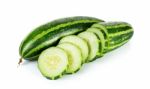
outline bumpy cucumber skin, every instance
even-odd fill
[[[46,24],[42,25],[43,26],[38,27],[31,32],[29,34],[22,42],[20,46],[19,51],[21,57],[28,60],[32,60],[34,59],[36,60],[38,56],[41,52],[42,51],[47,48],[53,45],[57,44],[58,40],[62,37],[67,35],[76,34],[85,30],[91,26],[93,24],[98,22],[102,22],[104,21],[96,18],[83,16],[77,16],[75,17],[64,18],[56,20],[55,20]]]
[[[107,49],[105,49],[105,53],[106,53],[118,48],[126,43],[130,40],[133,35],[134,31],[133,33],[133,29],[131,25],[125,22],[99,22],[101,23],[97,23],[91,26],[94,27],[95,27],[101,30],[105,30],[105,33],[107,37],[106,38],[108,39],[105,39],[107,43],[105,44],[107,44],[105,48]]]

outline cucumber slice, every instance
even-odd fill
[[[104,52],[105,53],[109,50],[107,50],[109,47],[109,43],[110,45],[109,41],[109,37],[108,34],[109,36],[107,29],[103,26],[99,24],[101,23],[97,23],[95,24],[94,24],[90,27],[99,28],[97,29],[101,30],[102,34],[103,33],[105,41],[105,45]]]
[[[75,35],[69,35],[71,36],[67,36],[61,39],[59,43],[62,43],[67,42],[71,43],[75,45],[79,48],[80,48],[82,55],[82,60],[83,58],[82,62],[84,63],[86,60],[88,56],[89,51],[87,42],[81,38]]]
[[[97,52],[98,54],[99,44],[98,39],[96,35],[94,33],[86,31],[82,32],[77,35],[82,38],[86,41],[87,41],[89,49],[89,54],[88,58],[86,62],[89,62],[94,60],[96,56]]]
[[[66,74],[70,74],[74,73],[80,69],[82,64],[82,57],[80,49],[76,46],[70,43],[62,43],[57,46],[58,47],[59,47],[66,51],[66,52],[68,55],[68,67],[66,71]]]
[[[97,35],[97,36],[99,39],[99,51],[97,55],[99,57],[103,56],[104,52],[105,45],[105,41],[103,33],[101,32],[102,31],[97,28],[90,27],[92,28],[88,28],[87,31],[92,32]]]
[[[63,72],[67,69],[68,63],[68,58],[67,54],[64,50],[57,47],[52,47],[50,48],[49,48],[42,52],[39,57],[38,62],[38,67],[43,76],[45,76],[45,77],[53,80],[58,78],[62,76]]]

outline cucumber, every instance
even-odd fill
[[[50,47],[51,46],[56,45],[59,39],[64,36],[74,34],[76,34],[85,30],[91,26],[93,24],[99,22],[100,22],[104,21],[96,18],[84,16],[77,16],[75,17],[71,17],[59,19],[55,20],[43,25],[38,27],[31,32],[29,34],[22,42],[20,46],[19,51],[21,57],[27,60],[32,60],[37,59],[37,58],[42,51]]]
[[[86,41],[87,41],[89,49],[89,55],[86,62],[90,62],[94,60],[98,52],[99,48],[99,41],[97,37],[94,33],[86,31],[79,33],[78,36],[85,40]]]
[[[80,48],[82,55],[82,60],[83,58],[82,62],[84,63],[86,60],[88,56],[89,51],[87,42],[81,38],[75,35],[72,35],[64,37],[58,42],[61,43],[68,42],[73,44],[77,46],[79,48]]]
[[[105,40],[107,40],[108,44],[105,48],[106,48],[105,52],[109,52],[123,45],[128,42],[133,35],[134,31],[133,33],[133,29],[131,25],[125,22],[100,22],[102,23],[97,23],[91,26],[94,27],[95,27],[106,32],[104,33],[108,35],[105,36],[107,36]]]
[[[108,38],[109,40],[107,29],[99,24],[101,24],[102,23],[98,23],[94,24],[90,27],[95,28],[96,28],[100,30],[103,34],[105,41],[104,53],[108,52],[107,51],[108,46],[109,48],[109,43]]]
[[[59,78],[60,77],[64,74],[71,74],[76,72],[81,68],[84,57],[83,58],[83,53],[88,51],[88,57],[86,53],[87,59],[86,58],[85,62],[90,62],[99,57],[100,57],[106,53],[111,51],[123,45],[129,41],[133,35],[133,29],[131,25],[127,23],[123,22],[100,22],[102,23],[97,23],[92,26],[85,31],[78,33],[76,37],[76,35],[72,35],[66,36],[61,39],[60,40],[58,46],[54,48],[60,48],[63,52],[60,52],[65,54],[66,56],[61,58],[62,61],[63,59],[63,63],[61,62],[62,64],[66,64],[62,66],[61,67],[61,71],[56,71],[58,70],[58,66],[57,66],[59,62],[57,63],[56,61],[58,61],[55,57],[55,63],[57,64],[53,65],[47,64],[50,63],[44,60],[49,60],[50,59],[45,56],[51,56],[49,57],[54,58],[54,54],[55,55],[59,54],[52,50],[50,52],[46,53],[42,52],[42,53],[39,58],[38,62],[41,73],[48,78],[53,79]],[[52,73],[51,71],[50,73],[50,68],[54,68],[56,70]],[[52,54],[47,54],[51,52]],[[55,67],[56,65],[57,67],[57,68]],[[48,50],[51,48],[47,49]],[[47,68],[48,70],[45,69]],[[51,47],[53,48],[55,47]],[[61,56],[60,54],[59,56]],[[43,59],[42,57],[43,55]],[[54,61],[53,59],[52,61]],[[65,60],[65,63],[64,61]]]
[[[67,52],[68,58],[68,67],[66,71],[66,74],[71,74],[76,72],[81,68],[82,62],[82,56],[81,52],[79,48],[73,44],[69,43],[62,43],[60,44],[56,47],[63,48],[61,49],[65,50],[66,54]]]
[[[67,68],[68,64],[68,58],[67,53],[63,50],[57,47],[53,47],[49,48],[43,51],[40,55],[38,61],[38,67],[43,76],[44,76],[49,79],[52,79],[53,80],[58,78],[62,76],[64,72]]]
[[[99,52],[97,53],[97,57],[102,57],[104,53],[105,43],[105,41],[103,33],[101,32],[102,31],[97,28],[90,27],[92,28],[89,28],[85,31],[88,31],[92,32],[97,35],[97,36],[99,39]]]
[[[96,18],[90,17],[77,16],[77,17],[62,18],[62,19],[55,20],[39,27],[33,30],[22,42],[19,49],[19,52],[21,56],[22,57],[19,63],[20,63],[23,57],[24,59],[31,60],[39,58],[38,59],[38,67],[42,75],[49,79],[53,80],[59,78],[63,76],[63,74],[72,74],[76,72],[81,68],[82,64],[86,62],[90,62],[97,58],[101,57],[106,53],[118,48],[128,42],[134,34],[133,29],[131,25],[125,22],[105,22],[101,20]]]

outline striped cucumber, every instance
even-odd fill
[[[83,16],[75,16],[77,17],[73,17],[58,19],[43,25],[39,27],[38,27],[31,32],[30,33],[22,42],[20,46],[19,51],[21,57],[28,60],[32,60],[37,59],[37,58],[41,52],[42,51],[45,49],[46,49],[51,46],[56,44],[60,38],[67,35],[76,34],[85,30],[95,23],[99,22],[103,22],[104,21],[96,18]]]
[[[133,35],[133,29],[131,25],[125,22],[100,22],[102,23],[97,23],[91,26],[99,29],[104,32],[105,32],[106,35],[105,40],[105,41],[107,45],[105,47],[105,53],[115,49],[121,46],[127,42],[129,41],[129,40]]]
[[[59,42],[58,46],[57,47],[62,49],[65,51],[60,53],[62,53],[67,55],[67,59],[68,61],[66,61],[66,58],[64,56],[61,60],[63,61],[59,62],[55,62],[59,60],[57,60],[62,54],[61,55],[56,52],[54,51],[56,50],[49,50],[49,53],[45,53],[45,55],[43,51],[39,58],[38,62],[39,68],[42,74],[48,78],[51,79],[55,79],[60,77],[64,74],[72,74],[76,72],[81,68],[82,64],[82,62],[89,62],[93,61],[98,58],[104,56],[102,55],[117,48],[129,41],[133,34],[133,31],[132,26],[124,22],[103,22],[95,24],[94,24],[93,26],[87,29],[87,30],[76,35],[71,35],[63,37]],[[64,64],[65,62],[65,65],[61,66],[61,68],[57,66],[59,64]],[[67,62],[68,62],[68,67],[66,67],[66,62]],[[53,47],[52,47],[48,49],[55,48]],[[107,44],[107,45],[104,44],[108,43]],[[105,36],[104,34],[105,31]],[[52,53],[54,54],[49,54]],[[82,56],[84,55],[85,57]],[[43,60],[42,58],[43,55]],[[86,61],[85,59],[86,57]]]
[[[76,72],[81,68],[82,64],[86,62],[90,62],[97,58],[101,57],[108,52],[109,52],[123,45],[129,41],[133,35],[133,29],[131,25],[125,22],[105,22],[99,19],[91,17],[75,16],[77,17],[72,17],[59,19],[48,23],[41,26],[32,31],[22,42],[19,49],[20,56],[25,59],[29,60],[33,60],[38,58],[38,67],[43,76],[47,77],[46,78],[54,80],[60,77],[64,74],[72,74]],[[21,59],[19,63],[22,61]]]

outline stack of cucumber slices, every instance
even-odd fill
[[[83,64],[94,61],[96,59],[101,57],[106,53],[111,51],[123,45],[128,42],[133,35],[133,30],[130,24],[129,24],[125,22],[105,22],[102,20],[96,18],[90,17],[80,16],[76,16],[78,17],[72,17],[59,19],[43,25],[37,28],[30,33],[21,43],[19,52],[21,56],[21,58],[20,62],[21,62],[23,58],[27,60],[38,60],[38,67],[43,76],[44,76],[49,79],[53,80],[61,77],[65,74],[71,74],[75,73],[80,69]]]

